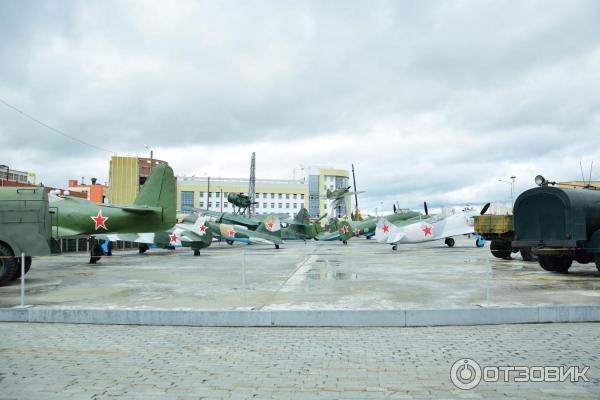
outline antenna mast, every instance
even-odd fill
[[[248,193],[251,203],[249,209],[248,207],[249,216],[253,215],[255,211],[255,203],[254,205],[256,195],[255,192],[255,152],[252,152],[251,161],[250,172],[249,185],[249,189]]]

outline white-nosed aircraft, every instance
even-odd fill
[[[391,223],[384,218],[380,218],[377,223],[375,237],[377,242],[392,245],[392,249],[397,250],[398,243],[418,243],[445,239],[445,244],[450,247],[454,246],[455,241],[452,236],[457,236],[469,234],[474,234],[474,222],[473,217],[478,214],[484,214],[490,204],[486,204],[480,213],[471,208],[466,208],[462,211],[446,210],[439,214],[423,217],[416,217],[408,220]],[[485,243],[477,235],[475,242],[477,247],[482,247]]]

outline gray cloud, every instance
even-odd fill
[[[533,173],[549,171],[559,180],[578,177],[578,160],[599,159],[600,97],[600,4],[594,1],[560,2],[408,2],[178,2],[167,6],[160,2],[57,2],[21,1],[0,4],[0,46],[0,97],[74,136],[121,153],[142,154],[144,142],[168,156],[180,174],[191,174],[212,169],[212,174],[247,176],[247,154],[258,148],[263,177],[288,177],[296,163],[333,165],[349,168],[351,161],[360,166],[359,182],[368,192],[363,201],[370,209],[385,201],[397,200],[414,207],[426,199],[436,202],[506,200],[506,187],[496,180],[516,173],[524,190]],[[56,185],[80,175],[107,178],[108,155],[51,133],[0,104],[0,161],[16,168],[35,169],[45,182]]]

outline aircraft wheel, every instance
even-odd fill
[[[369,240],[371,239],[371,236],[367,236],[366,239]]]
[[[200,250],[198,249],[194,249],[194,256],[200,256]]]
[[[476,239],[475,242],[476,247],[480,248],[484,247],[485,243],[485,240],[481,239]]]
[[[533,253],[531,247],[527,247],[529,248],[522,248],[520,251],[520,253],[524,261],[530,262],[534,262],[538,260],[538,259]]]
[[[11,281],[16,274],[17,263],[11,250],[7,247],[3,245],[0,245],[0,285],[3,285]]]
[[[144,254],[148,249],[149,251],[149,246],[147,244],[143,243],[140,243],[138,247],[139,254]]]
[[[446,238],[445,240],[445,244],[449,247],[453,247],[455,244],[455,240],[452,238]]]
[[[17,270],[16,275],[13,279],[17,279],[21,277],[21,258],[19,257],[15,257],[15,259],[17,263]],[[32,257],[30,256],[26,256],[25,259],[25,274],[27,274],[31,266],[32,262]]]
[[[547,271],[562,273],[567,273],[572,263],[573,259],[569,257],[564,257],[542,256],[538,256],[538,262],[543,269]]]
[[[348,244],[347,240],[343,240],[342,242],[345,246],[346,245]]]
[[[97,243],[95,243],[90,251],[90,259],[89,263],[92,264],[96,264],[98,260],[101,260],[102,250],[101,246]]]
[[[275,248],[278,249],[280,248],[279,244],[275,244]]]
[[[398,247],[397,245],[393,245],[392,248],[393,251],[395,251],[399,248]]]
[[[226,243],[229,245],[233,245],[233,241],[231,240],[226,240]]]

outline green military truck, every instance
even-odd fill
[[[474,226],[474,230],[484,239],[491,242],[490,249],[493,256],[502,259],[511,260],[511,253],[516,253],[520,251],[522,257],[524,261],[537,261],[536,256],[532,252],[530,247],[518,248],[514,248],[511,243],[515,237],[515,233],[512,215],[480,215],[474,217],[475,221]]]
[[[52,234],[51,217],[48,200],[48,195],[43,187],[2,187],[0,191],[0,285],[5,285],[21,276],[21,254],[25,253],[25,274],[31,266],[31,257],[51,254],[52,244],[51,232]]]

